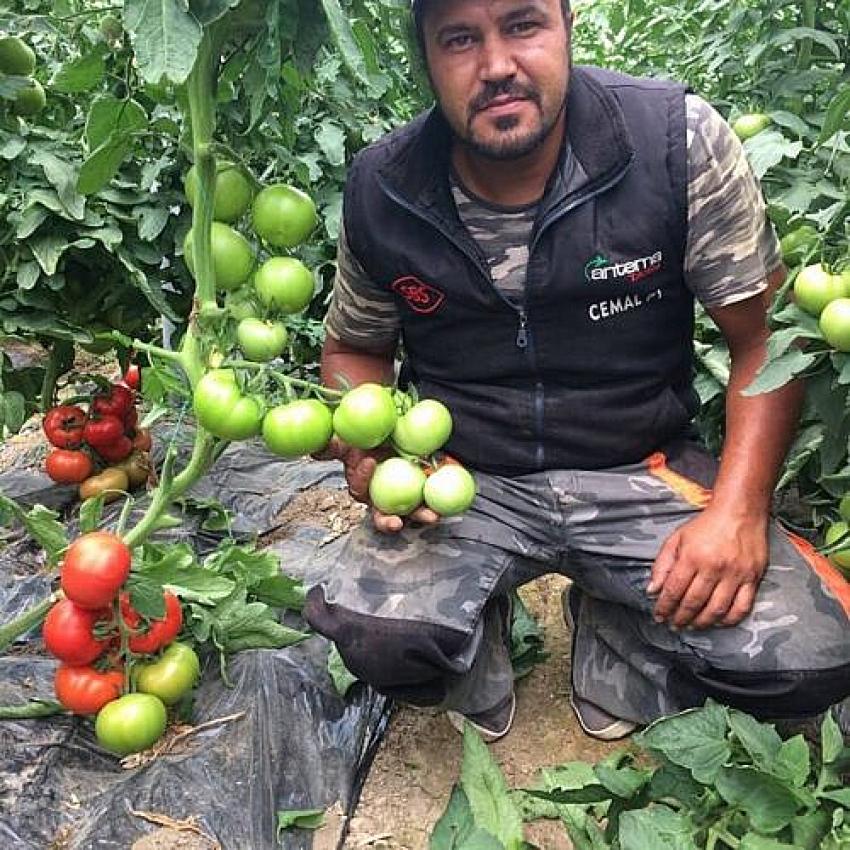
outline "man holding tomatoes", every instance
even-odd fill
[[[451,409],[455,426],[447,451],[475,472],[479,495],[467,514],[446,520],[422,508],[407,519],[377,513],[351,537],[330,580],[308,592],[307,615],[314,627],[334,640],[352,672],[398,700],[447,709],[456,725],[466,716],[491,741],[508,732],[516,705],[507,643],[512,589],[547,572],[560,572],[573,580],[564,611],[573,625],[572,705],[585,732],[611,740],[659,717],[714,699],[772,720],[808,717],[840,702],[850,691],[850,586],[803,542],[788,536],[769,516],[772,490],[797,422],[803,389],[797,384],[763,395],[744,395],[765,357],[766,305],[784,273],[761,196],[737,138],[709,105],[677,84],[571,65],[569,0],[413,0],[414,22],[438,105],[359,154],[350,171],[323,368],[326,381],[393,383],[396,348],[403,341],[406,368],[421,397],[438,399]],[[691,424],[700,402],[692,386],[694,298],[700,301],[725,335],[731,355],[725,444],[719,464],[697,443]],[[376,455],[337,444],[352,494],[365,500]]]

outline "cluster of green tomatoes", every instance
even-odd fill
[[[796,277],[793,286],[795,302],[801,309],[818,319],[821,333],[827,343],[838,351],[850,352],[850,266],[839,272],[832,272],[819,263],[804,267]]]
[[[35,116],[46,106],[46,95],[43,87],[33,76],[36,69],[36,55],[30,46],[19,37],[8,35],[0,38],[0,75],[24,78],[24,85],[17,90],[12,100],[11,107],[14,114],[24,117]]]

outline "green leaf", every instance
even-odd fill
[[[85,500],[80,506],[79,519],[80,529],[81,533],[88,533],[99,528],[102,516],[104,504],[104,498],[102,494]]]
[[[460,785],[455,785],[453,789],[446,809],[436,824],[429,840],[429,850],[504,850],[504,845],[489,833],[476,826],[469,800]]]
[[[277,812],[277,832],[279,841],[281,832],[286,829],[295,828],[314,830],[323,826],[325,818],[324,810],[320,809],[310,809],[308,810],[281,810]]]
[[[522,845],[523,839],[521,818],[509,794],[504,777],[480,736],[470,724],[466,722],[463,737],[463,759],[460,779],[463,790],[469,801],[475,824],[490,833],[501,841],[507,850],[514,850]]]
[[[317,143],[331,165],[336,166],[344,165],[345,159],[345,135],[341,127],[336,122],[325,120],[314,134]]]
[[[38,165],[43,169],[45,176],[52,187],[56,190],[59,203],[58,209],[52,206],[46,201],[45,193],[32,192],[28,198],[30,205],[36,201],[58,212],[65,211],[75,222],[83,219],[85,212],[85,198],[76,189],[77,173],[72,163],[45,150],[36,150],[29,161]]]
[[[696,780],[704,784],[711,784],[731,755],[731,747],[727,738],[727,712],[723,707],[709,700],[704,707],[690,710],[656,721],[635,737],[635,742],[665,756],[672,763],[688,769]]]
[[[58,514],[41,505],[36,505],[27,512],[12,499],[0,493],[0,516],[3,525],[8,525],[13,518],[21,522],[29,534],[46,552],[49,565],[54,566],[59,562],[61,555],[69,544],[64,525],[58,521]]]
[[[120,132],[112,134],[97,148],[90,155],[81,166],[77,183],[77,190],[86,196],[99,191],[114,177],[124,160],[133,148],[134,141],[132,136]]]
[[[321,4],[327,17],[334,40],[346,65],[356,78],[370,87],[371,82],[365,63],[364,57],[358,45],[347,14],[342,9],[339,0],[321,0]]]
[[[821,726],[821,739],[822,761],[824,765],[830,764],[835,761],[841,755],[843,748],[843,738],[840,727],[833,717],[831,712],[827,711],[824,716]]]
[[[177,595],[190,601],[197,601],[208,605],[212,605],[232,594],[235,586],[233,581],[201,567],[195,563],[193,554],[181,546],[172,546],[166,555],[159,557],[153,548],[146,546],[143,550],[140,572],[154,584],[172,589]]]
[[[687,818],[664,805],[657,805],[650,808],[623,812],[620,818],[619,837],[621,850],[676,850],[698,850],[694,838],[694,828]]]
[[[136,212],[138,219],[138,234],[140,238],[146,241],[152,241],[158,237],[164,229],[171,214],[170,208],[163,206],[143,206],[138,208]]]
[[[809,370],[826,357],[826,353],[822,351],[805,352],[793,348],[776,359],[768,361],[759,371],[754,381],[742,391],[742,395],[751,396],[771,392],[784,386]]]
[[[781,132],[768,129],[747,140],[743,145],[754,173],[760,181],[769,170],[779,164],[784,159],[796,159],[803,150],[803,143],[798,141],[794,142],[787,139]]]
[[[821,798],[829,800],[837,803],[850,811],[850,788],[841,788],[843,789],[822,792],[817,795]]]
[[[103,54],[99,51],[93,51],[62,65],[53,77],[50,83],[51,89],[68,94],[73,94],[89,91],[99,86],[105,76],[106,69]]]
[[[604,764],[598,764],[595,768],[595,773],[602,785],[613,794],[620,798],[631,799],[641,791],[652,778],[653,770],[649,769],[636,769],[629,766],[614,768]]]
[[[42,270],[47,275],[55,274],[60,257],[69,246],[68,240],[62,234],[49,232],[28,241],[29,247]]]
[[[850,113],[850,83],[845,83],[841,85],[828,106],[822,130],[817,143],[822,144],[831,137],[846,124]]]
[[[22,393],[15,391],[8,391],[0,394],[0,437],[4,428],[9,432],[16,433],[20,430],[27,418],[26,399]]]
[[[771,772],[780,778],[799,788],[803,786],[808,778],[811,771],[811,752],[807,743],[802,735],[797,735],[783,742]]]
[[[774,833],[787,826],[797,813],[799,806],[799,801],[794,791],[775,777],[754,768],[746,767],[723,767],[717,777],[714,785],[718,792],[727,803],[740,808],[747,813],[754,827],[761,832]]]
[[[184,83],[193,67],[202,36],[202,27],[189,10],[185,0],[126,0],[124,7],[124,24],[132,39],[135,56],[141,76],[148,83],[158,83],[164,78],[174,83]]]
[[[282,574],[260,580],[251,590],[253,596],[259,601],[276,608],[283,608],[300,612],[303,608],[306,592],[301,581]]]
[[[515,591],[512,595],[513,603],[513,609],[511,627],[511,641],[510,654],[515,678],[519,678],[530,673],[533,668],[548,657],[548,653],[544,651],[544,640],[541,628],[528,611],[518,594]]]
[[[328,655],[327,668],[332,681],[337,692],[340,696],[345,697],[348,691],[353,685],[359,681],[357,677],[348,670],[335,644],[331,644]]]
[[[88,149],[93,151],[105,143],[113,135],[126,135],[147,129],[148,116],[141,104],[131,99],[121,99],[109,94],[96,97],[91,105],[86,121],[85,136]]]
[[[149,620],[156,619],[162,619],[166,613],[166,605],[162,587],[150,580],[148,576],[141,574],[133,574],[127,583],[131,606],[143,617]]]
[[[780,842],[757,833],[749,832],[743,836],[737,850],[806,850],[798,845]]]

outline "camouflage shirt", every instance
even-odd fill
[[[762,195],[739,141],[723,118],[704,99],[690,94],[686,98],[688,162],[688,232],[683,280],[705,307],[722,307],[757,295],[767,287],[767,276],[781,264],[778,242],[766,215]],[[338,340],[367,351],[387,351],[398,342],[401,319],[393,295],[372,282],[348,246],[343,229],[340,234],[334,290],[326,321],[327,332]],[[460,218],[480,248],[489,265],[494,283],[507,298],[519,300],[523,291],[530,233],[536,214],[536,204],[513,208],[497,206],[474,196],[453,176],[450,184]]]

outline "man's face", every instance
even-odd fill
[[[566,96],[569,72],[569,31],[562,12],[560,0],[433,0],[426,10],[423,29],[428,70],[440,106],[457,138],[477,154],[491,159],[510,160],[531,153],[543,142],[558,121]]]

